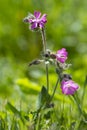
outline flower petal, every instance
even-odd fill
[[[38,27],[38,26],[37,22],[35,22],[31,25],[31,29],[34,29]]]
[[[73,95],[75,93],[75,89],[73,88],[64,88],[66,89],[62,90],[63,93],[67,95]]]
[[[61,48],[63,49],[57,51],[56,58],[59,62],[64,63],[66,61],[68,54],[68,53],[65,48]]]
[[[30,22],[28,23],[33,23],[33,20],[31,19],[27,20]]]
[[[44,27],[44,23],[42,22],[40,22],[39,25],[40,28],[43,28]]]
[[[40,18],[41,14],[42,13],[36,11],[35,10],[34,15],[37,19]]]
[[[47,21],[46,15],[47,16],[48,15],[44,14],[41,18],[41,21],[44,23],[48,22]]]

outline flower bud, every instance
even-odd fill
[[[33,60],[30,64],[29,62],[29,66],[33,65],[37,65],[43,62],[43,60],[42,60],[36,59],[38,60]]]
[[[62,80],[67,81],[67,80],[71,80],[72,78],[73,77],[69,74],[63,74],[62,76]]]

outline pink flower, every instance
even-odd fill
[[[33,30],[39,28],[41,29],[45,27],[44,26],[47,21],[46,16],[48,15],[44,14],[43,14],[41,18],[41,13],[36,11],[35,10],[34,15],[30,14],[29,13],[28,17],[24,18],[24,22],[26,22],[30,23],[32,31]]]
[[[59,62],[64,63],[66,61],[68,54],[68,53],[65,48],[61,48],[63,49],[57,51],[56,58]]]
[[[62,93],[66,95],[73,95],[75,92],[75,90],[76,92],[79,87],[78,84],[71,80],[64,81],[64,79],[61,84]]]

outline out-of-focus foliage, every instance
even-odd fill
[[[3,106],[7,103],[5,99],[12,101],[10,102],[15,105],[19,109],[21,109],[21,100],[22,102],[22,109],[26,111],[29,109],[35,109],[35,105],[36,95],[40,90],[42,85],[46,85],[46,81],[44,65],[40,66],[41,65],[29,68],[28,63],[32,60],[41,57],[42,48],[42,44],[41,35],[39,32],[31,32],[29,29],[27,24],[23,23],[23,19],[29,12],[33,13],[35,10],[40,11],[47,14],[47,19],[48,21],[45,28],[46,32],[47,42],[47,47],[55,52],[60,48],[64,47],[68,50],[69,54],[68,62],[72,64],[72,65],[69,71],[72,75],[74,80],[79,83],[81,87],[78,93],[82,95],[85,76],[87,73],[87,0],[50,0],[43,1],[41,0],[5,0],[0,0],[0,112],[0,126],[5,124],[3,119],[15,122],[15,123],[11,124],[12,129],[19,129],[20,124],[23,124],[18,120],[20,119],[16,120],[15,114],[12,119],[5,114],[8,114]],[[50,91],[54,87],[55,83],[57,77],[56,76],[55,71],[51,65],[50,67]],[[61,94],[61,90],[59,88],[55,96],[56,102],[60,105],[64,98]],[[83,108],[87,113],[87,102],[86,100],[87,96],[85,93],[84,97]],[[65,103],[65,109],[69,107],[73,106],[73,104],[70,106],[70,101],[66,96]],[[74,120],[71,127],[74,128]],[[74,110],[71,118],[73,119]],[[54,126],[59,124],[53,124],[52,128]],[[81,123],[81,128],[84,123]],[[59,107],[57,113],[60,109]],[[55,117],[58,119],[60,117]],[[85,91],[87,90],[86,87]],[[76,118],[77,120],[77,115]]]
[[[56,51],[62,47],[66,47],[69,53],[69,56],[68,61],[73,64],[70,72],[71,72],[75,80],[79,82],[81,85],[84,80],[86,74],[87,68],[87,36],[86,38],[87,32],[87,21],[86,23],[87,17],[86,13],[87,11],[87,1],[85,0],[81,1],[77,0],[68,0],[67,2],[64,0],[59,1],[59,0],[52,1],[52,0],[43,2],[45,1],[38,0],[38,1],[34,0],[30,1],[20,0],[14,1],[16,0],[3,1],[1,0],[0,3],[0,56],[0,87],[0,92],[4,91],[10,91],[12,90],[8,88],[13,88],[13,86],[15,79],[27,76],[33,80],[36,79],[37,82],[40,80],[36,78],[36,77],[41,78],[43,74],[40,67],[28,68],[27,66],[28,62],[38,57],[40,57],[42,49],[42,45],[41,36],[39,32],[35,32],[35,33],[30,31],[27,24],[23,23],[23,19],[28,13],[29,12],[33,13],[35,9],[36,10],[43,12],[41,13],[46,13],[48,21],[46,25],[47,46],[54,51]],[[6,92],[5,95],[8,95],[8,92]],[[45,82],[43,78],[42,77],[42,81]]]

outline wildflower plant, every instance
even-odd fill
[[[69,69],[70,64],[66,63],[66,62],[68,58],[68,53],[65,47],[60,49],[55,53],[47,48],[47,43],[46,39],[45,28],[47,21],[47,15],[45,14],[44,13],[41,17],[41,12],[35,11],[33,16],[30,12],[28,16],[24,18],[24,22],[29,24],[29,29],[33,31],[38,31],[40,32],[42,37],[43,51],[42,57],[41,59],[33,60],[30,64],[29,62],[29,66],[36,65],[43,63],[45,65],[46,73],[46,85],[41,84],[43,85],[42,86],[41,90],[39,94],[39,101],[38,109],[34,112],[32,112],[33,116],[34,124],[34,130],[41,130],[42,126],[43,127],[41,123],[42,116],[45,110],[47,110],[47,108],[51,108],[55,107],[53,101],[52,101],[53,99],[58,86],[60,86],[62,94],[67,95],[72,99],[73,98],[77,105],[78,111],[79,109],[80,114],[83,118],[85,120],[84,112],[81,107],[77,93],[78,89],[80,88],[78,84],[74,81],[73,80],[71,75],[63,72],[67,69]],[[57,80],[53,88],[53,91],[50,95],[49,72],[49,64],[51,63],[56,71],[55,71],[57,75]],[[47,120],[48,117],[51,118],[45,114]]]

